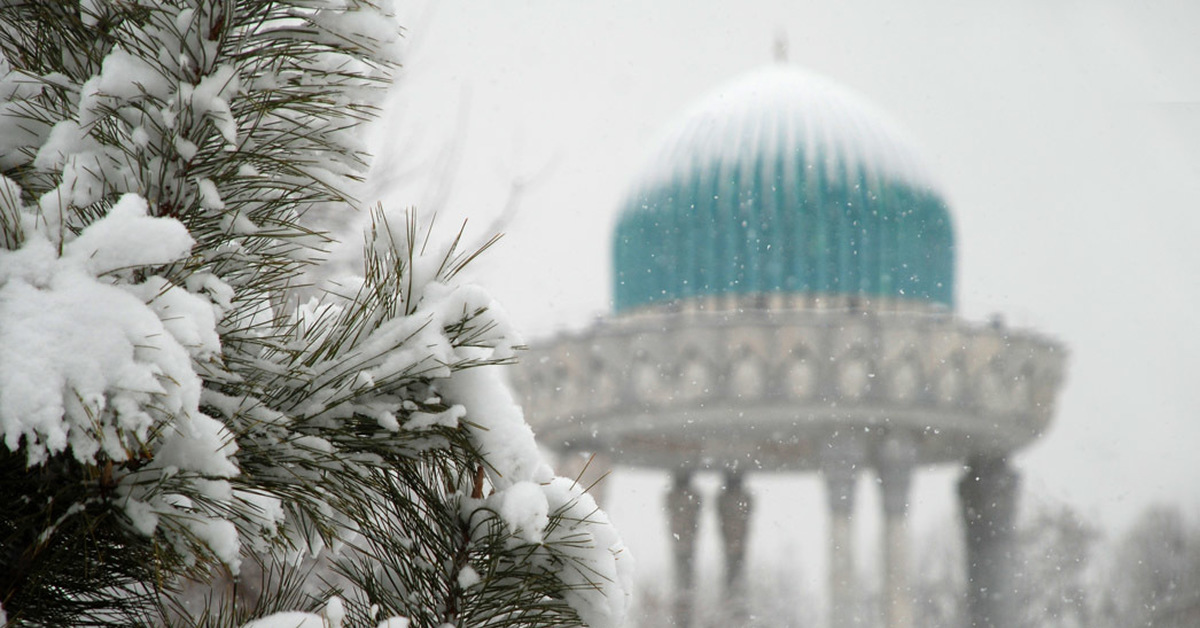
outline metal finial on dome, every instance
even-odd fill
[[[775,62],[782,64],[788,63],[788,42],[786,33],[782,30],[776,31],[773,47],[773,54]]]

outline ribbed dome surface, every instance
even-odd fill
[[[823,78],[786,66],[774,66],[754,72],[702,100],[665,134],[625,205],[614,238],[614,299],[616,311],[710,295],[789,293],[883,296],[953,305],[954,241],[950,216],[912,149],[885,117],[853,94]]]

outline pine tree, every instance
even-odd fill
[[[1178,506],[1151,505],[1140,514],[1129,529],[1113,543],[1100,590],[1096,596],[1099,602],[1093,626],[1151,626],[1169,628],[1195,626],[1200,618],[1200,526],[1184,514]]]
[[[1090,567],[1098,532],[1067,504],[1043,504],[1036,505],[1032,517],[1021,525],[1016,534],[1021,567],[1016,590],[1022,602],[1017,616],[1021,626],[1044,628],[1062,628],[1094,626],[1098,623],[1091,615]]]
[[[360,626],[401,615],[417,626],[610,626],[619,624],[628,605],[630,560],[603,514],[575,482],[552,476],[495,368],[513,360],[518,341],[482,291],[455,283],[455,277],[479,252],[442,246],[410,215],[398,219],[377,208],[366,237],[362,278],[324,290],[315,278],[332,239],[319,228],[355,211],[354,189],[369,164],[359,136],[396,67],[398,29],[386,3],[361,0],[83,0],[76,2],[13,1],[0,4],[0,435],[0,540],[0,603],[9,625],[237,625],[282,610],[311,611],[326,604],[326,616]]]

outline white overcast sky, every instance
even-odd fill
[[[1043,440],[1015,458],[1034,499],[1066,501],[1118,530],[1150,502],[1177,502],[1196,515],[1200,465],[1200,336],[1193,322],[1200,290],[1200,2],[1037,1],[998,3],[863,0],[851,2],[645,0],[489,2],[442,1],[407,11],[410,53],[388,121],[375,132],[389,207],[437,205],[423,181],[440,179],[434,158],[452,148],[457,166],[442,212],[443,228],[468,215],[478,233],[501,212],[515,181],[528,181],[501,245],[482,259],[473,277],[496,295],[528,339],[542,338],[565,327],[582,327],[609,310],[609,235],[620,199],[660,130],[710,89],[769,62],[776,33],[786,33],[790,61],[844,84],[886,111],[909,132],[952,206],[958,237],[958,311],[972,321],[1000,313],[1014,326],[1030,326],[1067,344],[1070,368],[1056,420]],[[792,511],[771,504],[790,501],[819,520],[824,515],[819,491],[810,478],[761,480],[758,530],[785,529]],[[922,480],[913,513],[917,528],[952,516],[952,473],[945,469]],[[616,476],[612,515],[619,521],[664,490],[653,475]],[[665,559],[663,524],[653,521],[650,532],[625,531],[631,545],[652,565]],[[767,542],[755,540],[754,555],[771,555]]]

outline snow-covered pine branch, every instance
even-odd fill
[[[300,304],[298,295],[331,239],[323,230],[356,209],[352,191],[368,165],[358,127],[371,116],[398,58],[398,29],[388,3],[359,0],[84,0],[80,2],[17,2],[0,5],[0,458],[5,513],[0,514],[0,602],[14,625],[236,625],[282,608],[311,612],[326,603],[322,583],[301,577],[309,568],[343,591],[348,623],[373,626],[380,617],[408,616],[414,625],[618,625],[628,604],[630,557],[591,498],[544,467],[528,428],[493,369],[511,359],[516,339],[486,294],[451,281],[471,252],[420,258],[414,220],[394,230],[381,212],[368,239],[362,280]],[[245,565],[279,576],[256,589],[245,577],[234,588],[188,597],[216,572],[232,583]]]

